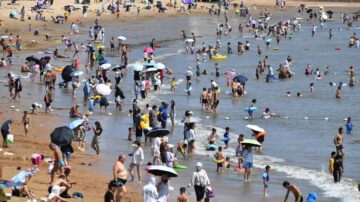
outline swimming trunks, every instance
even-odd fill
[[[127,181],[126,179],[117,178],[116,183],[117,187],[121,187],[125,185]]]
[[[65,166],[65,164],[64,160],[59,160],[61,161],[54,161],[54,164],[56,164],[61,168]]]
[[[249,169],[251,169],[253,167],[253,163],[249,162],[245,162],[244,167],[244,168]]]

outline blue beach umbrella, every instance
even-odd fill
[[[68,128],[73,129],[77,127],[83,123],[83,119],[77,119],[75,120],[70,123],[69,122]]]

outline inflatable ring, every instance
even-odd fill
[[[187,166],[178,164],[177,164],[173,167],[176,169],[187,169]]]
[[[215,61],[222,61],[227,59],[227,56],[223,55],[220,55],[218,54],[211,57],[211,59]]]
[[[215,158],[212,159],[213,162],[218,164],[219,163],[224,163],[225,162],[225,158],[220,159],[218,160]]]
[[[64,67],[59,67],[61,68],[55,68],[55,72],[58,73],[62,73]]]
[[[218,150],[218,146],[213,144],[212,145],[208,145],[206,150],[209,151],[217,151]]]

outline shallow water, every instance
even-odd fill
[[[359,35],[359,30],[333,29],[334,40],[327,40],[328,33],[326,28],[318,30],[315,38],[310,37],[311,24],[304,24],[300,33],[294,33],[294,40],[281,40],[279,51],[265,50],[265,42],[238,36],[237,25],[244,20],[231,18],[230,22],[234,30],[231,37],[222,37],[222,52],[226,52],[226,43],[231,42],[236,53],[236,42],[250,40],[251,50],[242,56],[230,55],[226,61],[220,62],[221,72],[233,69],[249,78],[246,87],[248,95],[235,100],[225,93],[231,90],[226,87],[225,74],[216,80],[222,91],[218,115],[200,110],[199,96],[202,88],[210,86],[210,81],[214,76],[202,76],[197,80],[193,80],[192,96],[186,96],[184,90],[185,84],[180,82],[175,94],[169,92],[168,81],[159,93],[153,93],[144,101],[140,101],[142,105],[147,103],[158,104],[164,100],[168,102],[173,98],[176,103],[178,121],[189,108],[201,119],[196,130],[198,151],[193,161],[180,163],[190,166],[189,170],[179,171],[179,178],[171,182],[176,189],[189,183],[193,165],[199,160],[204,163],[212,182],[218,196],[214,201],[220,201],[224,197],[236,200],[239,195],[249,197],[261,197],[262,187],[260,176],[262,170],[267,164],[272,167],[269,193],[275,198],[281,197],[285,192],[281,186],[282,180],[287,180],[299,186],[305,196],[312,191],[318,192],[321,201],[357,201],[356,180],[360,179],[360,161],[359,144],[354,142],[360,139],[356,129],[360,122],[357,118],[360,91],[358,87],[352,88],[346,86],[342,88],[343,96],[342,100],[335,100],[335,88],[328,85],[329,81],[340,82],[348,82],[347,68],[352,64],[357,71],[359,49],[347,49],[348,37],[355,31]],[[142,22],[118,23],[114,26],[106,26],[107,40],[112,36],[125,35],[133,48],[130,54],[130,61],[141,61],[143,48],[154,37],[163,46],[156,50],[157,61],[171,67],[177,80],[184,79],[185,70],[189,66],[195,67],[195,56],[183,53],[184,43],[178,39],[183,28],[189,36],[191,31],[200,36],[196,45],[215,43],[215,26],[222,22],[223,18],[203,16],[184,17],[147,20]],[[222,174],[215,173],[216,166],[204,150],[202,139],[206,138],[213,126],[218,128],[218,135],[222,136],[223,132],[220,128],[230,127],[232,140],[228,155],[233,155],[236,138],[241,132],[250,138],[250,130],[245,127],[248,123],[259,125],[267,131],[263,154],[255,156],[254,167],[250,185],[243,182],[243,176],[230,172]],[[131,71],[129,71],[124,81],[121,85],[127,98],[127,104],[123,113],[115,112],[112,104],[108,110],[113,112],[112,116],[96,111],[90,121],[100,120],[105,130],[101,140],[102,154],[104,158],[94,169],[107,171],[110,177],[113,161],[119,153],[130,153],[132,149],[127,140],[127,129],[131,124],[131,120],[125,111],[131,107],[130,103],[133,97],[132,88],[133,84]],[[338,127],[345,125],[344,118],[351,116],[354,126],[354,134],[345,136],[345,151],[346,155],[344,179],[341,184],[334,185],[331,176],[327,174],[327,163],[330,152],[334,150],[333,139]],[[292,69],[295,73],[294,77],[288,80],[265,83],[264,79],[256,80],[254,74],[257,63],[267,54],[274,69],[290,55],[293,59]],[[68,108],[71,102],[82,102],[82,89],[78,90],[76,100],[71,99],[71,89],[57,89],[54,106]],[[28,98],[28,102],[42,102],[43,87],[22,79],[26,87],[24,94],[31,92],[32,96]],[[322,70],[326,65],[330,66],[330,74],[317,81],[314,76],[304,76],[304,69],[307,63]],[[258,110],[255,114],[255,119],[250,122],[243,119],[246,115],[242,109],[247,106],[253,98],[257,99]],[[261,111],[267,107],[289,118],[273,118],[265,120],[260,118]],[[174,142],[182,139],[182,125],[175,127],[169,139]],[[214,73],[214,62],[207,61],[201,64],[201,69],[207,69]],[[259,43],[265,51],[261,57],[257,56],[256,47]],[[345,27],[340,22],[326,23],[326,27]],[[59,110],[55,113],[67,120],[67,110]],[[315,94],[309,94],[309,85],[311,81],[315,83]],[[150,147],[145,146],[145,159],[150,162]],[[114,65],[120,60],[116,57],[109,57]],[[293,97],[284,96],[287,91],[292,91]],[[63,61],[53,61],[52,64],[63,65]],[[300,98],[295,96],[296,92],[301,92],[304,96]],[[340,47],[342,51],[334,51],[335,47]],[[80,42],[82,37],[76,37]],[[2,95],[8,92],[2,90]],[[92,138],[90,133],[88,140]]]

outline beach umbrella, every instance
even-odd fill
[[[62,127],[55,128],[53,132],[52,132],[50,136],[51,136],[51,142],[59,146],[67,145],[71,144],[73,137],[73,130],[66,126],[62,126]]]
[[[72,80],[72,75],[71,77],[72,72],[75,72],[75,67],[73,65],[70,65],[66,66],[63,70],[61,74],[62,78],[65,82],[68,82]]]
[[[0,180],[0,190],[3,189],[5,189],[13,187],[15,185],[13,181],[7,180]]]
[[[32,56],[25,57],[27,58],[25,59],[29,62],[33,62],[38,63],[41,61],[39,59],[32,55]]]
[[[270,43],[272,40],[272,38],[268,38],[267,40],[266,38],[266,42]]]
[[[117,72],[115,71],[120,70],[126,68],[126,65],[120,64],[122,65],[116,65],[113,69],[112,67],[112,71]]]
[[[96,87],[96,91],[100,94],[106,96],[111,94],[111,90],[109,86],[104,84],[98,84]]]
[[[254,139],[245,139],[240,143],[243,145],[253,146],[257,147],[261,147],[261,143]]]
[[[314,10],[313,9],[309,9],[305,12],[310,13]]]
[[[244,84],[248,79],[248,78],[242,75],[237,75],[239,76],[235,76],[233,79],[233,81],[238,82]]]
[[[144,67],[144,66],[138,63],[136,63],[132,65],[133,71],[142,71]]]
[[[128,39],[124,36],[118,36],[118,40],[126,41]]]
[[[146,71],[147,72],[151,72],[159,70],[153,67],[149,67],[151,68],[147,68]]]
[[[197,122],[197,120],[191,116],[190,117],[186,117],[184,121],[182,122],[185,123],[193,123]]]
[[[106,63],[104,64],[103,64],[99,67],[104,70],[105,70],[110,68],[111,66],[111,64],[110,63]]]
[[[74,76],[79,76],[83,75],[83,72],[81,71],[77,71],[73,72],[69,75]]]
[[[162,137],[167,135],[171,132],[169,130],[165,129],[154,129],[150,130],[147,134],[147,136],[152,138],[157,137]]]
[[[195,41],[192,39],[186,39],[185,42],[192,43]]]
[[[246,126],[246,127],[252,130],[259,132],[265,132],[265,130],[264,129],[259,127],[260,126],[254,125],[249,125],[251,124],[247,125]]]
[[[83,119],[77,119],[69,123],[68,127],[71,129],[74,129],[83,123]]]
[[[4,35],[0,37],[2,38],[0,39],[8,39],[10,37],[6,35]]]
[[[155,51],[150,47],[146,47],[145,49],[144,47],[144,52],[148,53],[152,53]]]
[[[155,65],[156,69],[157,69],[161,70],[166,68],[164,64],[162,63],[158,63]]]
[[[178,175],[177,173],[173,168],[161,165],[152,165],[154,166],[150,166],[150,168],[148,168],[147,172],[156,176],[168,175],[166,176],[170,177],[177,177]]]
[[[330,10],[331,11],[326,11],[327,14],[332,15],[334,12]]]
[[[184,0],[184,4],[192,4],[194,2],[191,0]]]

